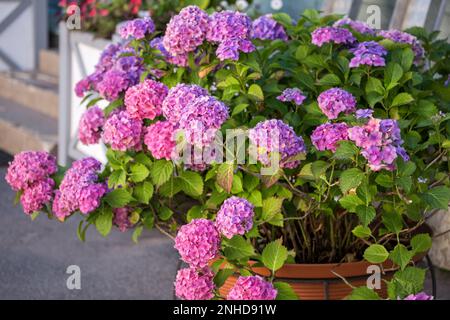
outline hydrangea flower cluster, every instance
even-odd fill
[[[172,17],[167,27],[163,40],[163,44],[168,53],[173,56],[184,55],[190,52],[195,51],[197,47],[201,45],[205,39],[208,28],[209,20],[208,14],[196,6],[189,6],[182,9],[179,14]]]
[[[348,114],[354,112],[356,109],[356,100],[354,96],[348,92],[342,89],[338,88],[331,88],[321,93],[318,97],[318,103],[319,107],[326,116],[331,120],[337,118],[341,112]]]
[[[162,105],[164,100],[168,93],[168,89],[164,84],[151,79],[146,79],[145,81],[129,88],[126,92],[124,101],[128,114],[132,117],[140,120],[147,119],[153,120],[158,116],[162,114]]]
[[[274,20],[271,14],[267,14],[257,18],[253,21],[252,26],[251,37],[255,39],[266,40],[273,40],[280,39],[286,41],[289,39],[283,26]]]
[[[433,296],[428,295],[424,292],[422,292],[415,294],[411,294],[404,298],[403,300],[433,300]]]
[[[234,196],[233,197],[226,199],[220,208],[217,214],[216,219],[216,227],[219,232],[224,236],[229,239],[236,235],[243,235],[247,232],[253,227],[254,207],[250,202],[245,199]]]
[[[320,27],[314,30],[311,35],[312,37],[312,43],[317,46],[321,47],[323,45],[327,43],[344,44],[350,44],[356,41],[356,40],[350,31],[347,29],[336,27],[332,27],[329,26],[325,27]]]
[[[230,291],[227,296],[227,300],[275,300],[277,295],[277,291],[271,283],[266,281],[260,276],[240,276],[233,287]]]
[[[282,94],[277,97],[277,100],[284,102],[292,102],[296,104],[297,105],[301,105],[306,98],[303,94],[301,90],[297,88],[286,88],[282,93]]]
[[[187,105],[192,101],[199,97],[208,95],[208,91],[205,89],[197,85],[190,85],[181,83],[170,89],[162,105],[162,112],[165,118],[170,122],[177,125]]]
[[[188,54],[181,54],[174,56],[169,53],[165,48],[163,44],[163,37],[156,37],[150,42],[150,46],[154,49],[156,49],[160,51],[163,56],[165,61],[171,64],[173,64],[182,67],[187,67],[188,65]]]
[[[337,21],[332,25],[335,27],[341,27],[348,26],[352,29],[360,33],[365,34],[375,35],[376,34],[375,30],[365,23],[360,21],[355,21],[349,18],[344,18]]]
[[[215,287],[213,281],[214,275],[211,270],[207,267],[198,270],[191,268],[180,269],[177,274],[175,282],[175,295],[181,299],[188,300],[211,300],[214,296],[214,291]]]
[[[29,187],[24,189],[20,199],[23,209],[26,214],[30,214],[43,208],[43,206],[51,201],[53,197],[53,189],[55,185],[54,180],[50,178],[47,178],[36,182]]]
[[[139,40],[145,38],[146,35],[155,32],[155,26],[152,19],[149,17],[143,17],[145,18],[140,18],[128,21],[125,22],[119,29],[119,35],[124,39],[135,39]]]
[[[60,185],[59,190],[55,191],[55,196],[53,204],[53,212],[58,219],[62,221],[74,212],[78,210],[83,214],[87,214],[93,211],[99,207],[102,198],[107,191],[106,183],[97,182],[98,178],[97,171],[101,170],[101,163],[93,158],[89,157],[81,160],[75,161],[65,175]]]
[[[384,56],[388,55],[387,54],[387,50],[381,45],[374,41],[369,41],[360,43],[354,48],[350,50],[354,55],[350,62],[349,67],[352,68],[359,67],[360,65],[377,66],[385,66],[385,61]]]
[[[326,123],[317,127],[313,132],[311,136],[311,140],[314,146],[320,151],[329,150],[334,153],[338,146],[338,142],[344,140],[348,140],[348,128],[347,124],[343,123]]]
[[[24,151],[15,155],[13,160],[9,165],[5,179],[14,191],[24,190],[32,186],[38,182],[44,181],[57,171],[56,157],[46,152],[40,151]]]
[[[131,223],[129,217],[131,212],[130,208],[126,207],[122,208],[117,208],[113,209],[113,215],[114,213],[113,221],[114,225],[116,225],[121,232],[125,232],[129,228],[133,227],[133,223]]]
[[[222,102],[211,96],[201,96],[189,102],[181,115],[179,123],[179,128],[184,135],[187,142],[193,145],[200,147],[208,146],[214,139],[217,132],[228,117],[228,107]]]
[[[112,113],[106,121],[104,125],[102,138],[104,143],[110,145],[111,149],[119,151],[135,150],[137,151],[141,149],[142,145],[142,134],[143,128],[141,120],[131,117],[127,111],[123,110],[118,110]]]
[[[409,158],[402,146],[403,140],[401,139],[400,132],[397,121],[390,119],[382,119],[370,118],[366,124],[362,126],[357,126],[349,128],[348,132],[350,140],[354,141],[357,146],[363,149],[361,153],[368,161],[369,167],[374,171],[378,171],[382,169],[390,170],[394,170],[395,168],[394,162],[399,154],[407,162]]]
[[[238,60],[240,51],[247,53],[254,51],[255,48],[251,41],[251,37],[252,23],[250,18],[245,14],[239,12],[227,11],[215,12],[210,19],[210,25],[206,37],[208,41],[219,44],[216,53],[218,58],[222,61],[226,59]]]
[[[146,132],[144,138],[144,142],[148,149],[152,154],[155,159],[163,159],[170,160],[172,159],[174,150],[176,145],[175,136],[176,126],[168,121],[158,121],[146,128]]]
[[[371,109],[358,109],[355,114],[357,119],[369,118],[373,116],[372,115],[374,111]]]
[[[83,114],[80,119],[78,131],[78,137],[81,142],[86,145],[95,144],[100,140],[101,136],[101,131],[103,126],[105,122],[105,118],[102,109],[97,106],[93,106],[86,110]]]
[[[253,128],[249,130],[249,138],[252,145],[257,148],[257,158],[262,164],[267,166],[270,165],[270,153],[277,152],[280,154],[280,167],[285,168],[295,168],[300,164],[300,160],[292,160],[291,158],[301,153],[307,152],[302,137],[296,135],[293,129],[282,121],[275,119],[271,119],[259,123]]]
[[[209,261],[217,257],[220,246],[220,236],[212,221],[205,219],[193,219],[190,223],[182,226],[179,230],[175,239],[175,249],[177,249],[183,261],[187,263],[194,268],[203,268],[207,266]]]
[[[398,43],[405,43],[410,45],[415,55],[415,59],[414,62],[416,65],[420,63],[424,57],[425,51],[423,47],[419,41],[416,37],[408,33],[397,30],[381,30],[379,33],[380,36]]]

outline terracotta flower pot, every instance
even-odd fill
[[[351,293],[352,289],[340,278],[336,274],[344,278],[353,286],[365,286],[368,278],[371,274],[367,272],[367,268],[373,264],[364,261],[357,262],[336,264],[287,264],[277,271],[276,276],[277,280],[286,282],[290,284],[300,300],[338,300],[343,299]],[[381,278],[385,280],[390,280],[396,270],[390,261],[386,261],[382,266],[384,271]],[[231,289],[238,278],[234,275],[229,277],[223,286],[219,290],[221,296],[225,297]],[[262,267],[253,267],[255,273],[265,277],[270,276],[269,269]],[[387,288],[385,282],[381,280],[381,288],[375,291],[386,299],[387,296]],[[425,255],[419,255],[414,258],[416,262],[422,259]]]

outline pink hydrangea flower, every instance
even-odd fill
[[[201,96],[189,102],[181,115],[179,123],[179,128],[184,135],[187,142],[196,146],[201,147],[208,146],[214,139],[217,132],[228,117],[228,107],[222,102],[211,96]]]
[[[163,114],[165,118],[173,124],[178,125],[182,114],[183,114],[186,107],[191,101],[201,96],[208,96],[208,91],[200,86],[194,85],[190,85],[181,83],[170,89],[166,97],[163,102],[162,109]]]
[[[180,54],[174,56],[169,53],[165,48],[163,44],[163,37],[156,37],[150,42],[150,46],[155,49],[159,50],[163,56],[166,62],[179,66],[183,67],[187,67],[188,65],[188,53]]]
[[[277,291],[271,283],[266,281],[260,276],[240,276],[231,290],[227,296],[227,300],[275,300],[277,295]]]
[[[338,146],[338,142],[344,140],[348,140],[348,128],[347,124],[343,123],[327,123],[317,127],[313,132],[311,136],[311,140],[314,146],[320,151],[329,150],[335,152]]]
[[[130,150],[140,150],[142,146],[142,133],[143,129],[141,121],[130,116],[127,111],[121,110],[112,113],[105,123],[102,136],[104,143],[109,144],[113,150],[123,151]]]
[[[220,245],[220,236],[212,221],[205,219],[193,219],[190,223],[182,226],[179,230],[175,240],[175,249],[177,249],[183,261],[187,263],[192,267],[197,268],[202,268],[207,266],[209,261],[217,257]]]
[[[214,275],[209,268],[206,267],[198,271],[192,268],[180,269],[177,274],[175,282],[175,293],[178,298],[185,300],[211,300],[214,296],[214,292],[215,286],[213,280]]]
[[[171,122],[167,121],[158,121],[148,127],[147,127],[145,136],[144,137],[144,142],[147,147],[152,154],[155,159],[162,159],[171,160],[176,145],[175,136],[176,127]]]
[[[9,165],[5,179],[13,190],[17,191],[26,189],[34,184],[34,183],[46,180],[51,175],[57,172],[56,158],[52,155],[46,152],[40,151],[24,151],[15,155],[13,160]]]
[[[23,193],[20,198],[25,214],[32,214],[33,212],[41,210],[45,204],[50,203],[53,197],[53,188],[55,184],[51,178],[46,178],[46,179],[38,181],[33,184],[25,189],[24,189]]]
[[[331,42],[337,44],[349,44],[355,42],[356,40],[350,31],[346,29],[337,27],[332,27],[328,26],[326,27],[320,27],[314,30],[311,35],[312,37],[312,43],[320,47],[324,44]]]
[[[205,38],[209,22],[209,18],[208,14],[196,6],[189,6],[182,9],[179,14],[172,17],[166,28],[166,31],[163,40],[163,44],[168,53],[173,56],[182,55],[193,51],[202,44]]]
[[[89,79],[90,78],[85,78],[81,80],[75,85],[75,93],[77,96],[78,97],[82,98],[86,92],[90,90],[91,88],[91,83]]]
[[[109,101],[113,101],[118,99],[120,93],[128,88],[129,84],[126,73],[121,71],[115,70],[111,70],[106,72],[103,76],[101,81],[97,84],[96,88],[100,94],[103,98]]]
[[[119,33],[122,39],[127,39],[131,38],[136,39],[143,39],[148,34],[152,34],[155,30],[155,26],[152,19],[149,17],[143,17],[145,18],[140,18],[124,22],[124,23],[119,29]]]
[[[325,91],[320,94],[317,99],[319,107],[322,111],[330,120],[338,117],[341,112],[347,114],[351,113],[356,111],[356,100],[353,95],[346,91],[342,89],[338,88],[332,88]]]
[[[433,300],[433,296],[428,295],[424,292],[422,292],[415,294],[411,294],[404,298],[403,300]]]
[[[58,219],[62,221],[74,212],[78,210],[83,214],[87,214],[93,211],[99,207],[102,198],[107,191],[107,187],[105,183],[97,182],[98,178],[97,171],[101,170],[101,163],[93,158],[86,158],[84,159],[75,161],[65,175],[60,185],[59,189],[55,193],[55,198],[53,202],[53,212]]]
[[[301,90],[297,88],[286,88],[282,93],[282,94],[277,97],[277,100],[284,102],[293,102],[297,105],[301,105],[306,98],[303,94]]]
[[[230,239],[236,235],[243,235],[251,229],[253,225],[254,210],[254,206],[250,202],[245,199],[234,196],[233,197],[226,199],[220,208],[217,214],[216,219],[216,227],[219,232],[227,238]]]
[[[162,83],[147,78],[144,82],[129,88],[126,92],[124,101],[128,114],[132,117],[140,120],[147,119],[153,120],[156,117],[162,114],[162,104],[168,93],[168,88]]]
[[[283,168],[295,168],[300,164],[300,160],[292,160],[291,158],[301,153],[305,153],[306,149],[302,137],[296,135],[293,129],[282,121],[275,119],[271,119],[259,123],[253,128],[249,130],[249,138],[252,145],[257,148],[257,156],[259,161],[264,165],[269,166],[271,162],[270,159],[270,154],[273,152],[278,152],[281,158],[280,167]]]
[[[80,119],[78,131],[78,137],[81,142],[86,145],[98,143],[101,137],[101,131],[105,121],[104,112],[97,106],[93,106],[85,111]]]
[[[113,221],[114,225],[118,227],[121,232],[125,232],[125,231],[130,228],[134,226],[133,225],[130,221],[129,216],[131,212],[130,208],[126,207],[124,208],[117,208],[113,209],[114,216]]]
[[[263,40],[273,40],[280,39],[286,41],[288,40],[288,37],[284,28],[284,27],[273,19],[272,14],[267,14],[262,16],[261,16],[253,21],[251,34],[252,38]]]
[[[370,27],[369,25],[363,22],[359,21],[355,21],[349,18],[344,18],[337,21],[333,24],[333,27],[339,27],[348,26],[354,30],[360,33],[365,34],[375,35],[376,34],[375,30]]]

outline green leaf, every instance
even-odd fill
[[[281,24],[285,27],[289,27],[293,25],[292,20],[292,19],[289,15],[285,13],[280,12],[278,13],[274,13],[272,16],[273,19]]]
[[[260,86],[256,84],[252,84],[249,88],[248,91],[248,95],[254,99],[258,101],[263,101],[264,99],[264,95],[262,90]]]
[[[238,175],[234,175],[231,191],[232,194],[238,194],[242,192],[243,192],[243,188],[242,181],[241,177]]]
[[[366,226],[358,225],[352,231],[353,235],[359,238],[369,238],[372,234],[370,228]]]
[[[158,216],[161,221],[166,221],[170,219],[173,215],[173,211],[169,208],[165,206],[164,206],[159,209]]]
[[[230,276],[234,274],[234,270],[232,269],[226,268],[218,271],[214,278],[214,283],[217,289],[218,288],[219,288],[223,286],[223,285]]]
[[[428,251],[431,248],[432,244],[432,240],[429,234],[418,234],[412,238],[411,241],[412,250],[417,253],[424,252]]]
[[[409,70],[411,67],[413,63],[415,56],[415,55],[411,48],[409,47],[403,49],[401,57],[401,65],[403,69],[405,72]]]
[[[388,288],[390,292],[390,296],[401,299],[412,293],[415,294],[423,290],[423,285],[425,280],[425,276],[426,270],[415,267],[407,266],[404,270],[400,270],[395,273],[391,283],[389,283]]]
[[[142,152],[139,152],[135,157],[135,159],[137,163],[141,163],[148,167],[149,168],[151,167],[153,162],[152,161],[147,155]]]
[[[115,189],[107,194],[104,198],[105,201],[113,208],[121,208],[126,206],[133,198],[130,193],[130,192],[124,189]]]
[[[376,215],[376,212],[374,208],[370,206],[369,207],[367,206],[361,205],[356,208],[356,213],[358,216],[361,222],[364,226],[367,226],[372,222]]]
[[[209,7],[210,1],[211,0],[184,0],[184,6],[194,5],[199,7],[204,10],[205,10]]]
[[[146,204],[148,204],[153,195],[154,189],[153,185],[150,182],[146,181],[144,183],[138,184],[134,187],[134,191],[133,194],[136,200],[137,200],[141,203]]]
[[[40,214],[40,212],[38,211],[34,211],[31,215],[30,217],[33,222]]]
[[[204,218],[204,214],[202,206],[197,205],[190,208],[187,213],[187,221],[190,222],[194,219]]]
[[[230,193],[233,185],[234,168],[234,164],[226,162],[227,163],[223,163],[218,167],[217,172],[216,180],[219,186],[223,189],[228,193]]]
[[[450,190],[448,187],[442,186],[438,186],[440,187],[435,187],[429,190],[421,195],[422,199],[432,208],[439,209],[447,209],[449,204],[450,198]]]
[[[295,54],[295,58],[300,62],[305,59],[308,56],[309,52],[309,48],[311,48],[307,45],[299,45],[297,49]]]
[[[347,195],[343,197],[339,200],[339,202],[342,207],[350,212],[356,212],[356,208],[361,205],[364,205],[364,203],[357,195],[351,194],[352,195]]]
[[[232,116],[234,116],[244,111],[249,105],[244,103],[243,104],[239,104],[234,107],[232,112]]]
[[[322,86],[337,86],[341,84],[341,81],[339,77],[333,74],[327,74],[318,81],[318,84]]]
[[[225,248],[224,252],[227,259],[232,260],[236,260],[245,258],[249,258],[255,254],[253,246],[241,236],[234,236],[233,238],[225,242]]]
[[[283,171],[281,168],[278,170],[273,174],[271,175],[263,175],[261,176],[261,180],[265,187],[269,188],[278,182],[283,173]]]
[[[102,207],[100,210],[100,214],[96,217],[95,224],[96,228],[100,234],[104,237],[106,237],[110,232],[112,227],[113,213],[112,209],[108,207]]]
[[[203,191],[203,187],[204,185],[203,180],[200,174],[196,172],[188,171],[183,171],[178,178],[180,181],[183,192],[190,196],[195,197],[202,195]]]
[[[150,174],[154,183],[158,186],[160,186],[169,180],[173,172],[173,166],[172,162],[165,160],[158,160],[152,165],[151,169]]]
[[[273,283],[274,286],[277,291],[277,295],[276,300],[299,300],[298,296],[296,294],[292,288],[290,284],[283,282],[277,282]]]
[[[391,176],[387,174],[383,173],[382,174],[378,174],[375,180],[375,181],[377,184],[386,188],[391,188],[393,185],[393,180]]]
[[[132,236],[132,241],[137,244],[140,236],[141,236],[143,230],[143,226],[141,225],[142,226],[137,226],[134,230]]]
[[[348,141],[341,141],[333,156],[336,160],[337,159],[343,160],[350,159],[354,156],[359,152],[358,148],[352,142]]]
[[[368,262],[377,264],[379,263],[383,263],[389,256],[389,254],[385,247],[379,244],[372,244],[372,245],[368,247],[365,251],[363,256]]]
[[[125,186],[126,184],[126,172],[123,170],[117,170],[112,172],[108,179],[108,187],[111,189],[115,188],[119,186]]]
[[[262,205],[263,209],[262,210],[262,221],[268,221],[272,219],[275,215],[281,212],[282,205],[284,198],[271,197],[270,198],[264,199]]]
[[[364,174],[360,169],[356,168],[351,168],[341,173],[339,180],[339,185],[341,190],[343,194],[347,193],[350,189],[357,188],[361,183],[364,178]]]
[[[158,191],[161,196],[171,198],[179,192],[180,192],[182,188],[180,184],[176,181],[175,180],[173,176],[171,178],[160,187]]]
[[[249,192],[253,191],[259,184],[260,180],[259,178],[255,176],[250,174],[245,174],[244,177],[244,188]]]
[[[141,182],[147,178],[150,172],[148,168],[143,164],[139,163],[136,163],[131,166],[131,170],[130,179],[134,182],[139,183],[137,182]]]
[[[408,104],[414,101],[414,98],[408,93],[404,92],[397,95],[393,100],[391,106],[392,107]]]
[[[411,260],[414,255],[414,251],[409,251],[403,244],[399,243],[395,247],[391,252],[389,256],[390,260],[391,260],[403,270],[408,264]]]
[[[403,226],[403,220],[401,214],[402,213],[392,212],[383,212],[382,219],[382,221],[385,227],[391,232],[398,234],[401,230]]]
[[[282,267],[288,257],[288,251],[286,247],[282,245],[281,239],[279,239],[267,244],[262,253],[262,261],[264,265],[271,271],[274,275],[276,271]]]
[[[369,287],[361,286],[363,287],[358,287],[353,289],[351,294],[346,298],[349,300],[380,300],[380,298],[376,292],[372,289],[367,288]]]
[[[249,194],[248,199],[248,201],[252,203],[255,207],[262,207],[263,204],[262,199],[262,195],[260,191],[258,190],[254,190]]]
[[[366,90],[366,93],[375,92],[381,95],[383,95],[385,90],[383,86],[383,85],[379,79],[372,77],[370,77],[367,82],[365,90]]]
[[[143,224],[146,229],[150,230],[153,228],[154,224],[154,214],[149,210],[145,210],[147,211],[143,211],[141,215],[142,215],[142,220]]]
[[[390,90],[396,86],[403,75],[403,70],[401,66],[399,64],[395,63],[390,63],[386,68],[385,70],[384,83],[387,90]]]

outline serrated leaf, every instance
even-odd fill
[[[169,208],[164,206],[160,208],[158,212],[158,218],[162,221],[166,221],[170,219],[173,215],[173,211]]]
[[[359,238],[369,238],[372,234],[370,228],[366,226],[358,225],[352,231],[353,235]]]
[[[419,234],[414,236],[411,240],[412,251],[413,250],[417,253],[424,252],[428,251],[431,248],[432,244],[432,240],[429,234]]]
[[[346,298],[349,300],[380,300],[380,298],[377,293],[373,290],[368,288],[369,287],[362,286],[364,287],[358,287],[353,289],[351,294]]]
[[[389,254],[385,247],[379,244],[373,244],[367,248],[364,253],[364,257],[368,262],[377,264],[379,263],[383,263],[389,256]]]
[[[339,186],[343,194],[347,193],[350,189],[357,188],[361,183],[364,178],[364,174],[360,169],[356,168],[351,168],[341,173],[339,180]]]
[[[112,209],[108,207],[104,207],[100,209],[100,213],[97,217],[95,221],[95,224],[96,228],[100,234],[104,237],[106,237],[110,232],[112,227],[113,213]]]
[[[121,186],[125,186],[126,184],[126,172],[123,170],[116,170],[112,172],[108,179],[108,188],[112,189]]]
[[[414,98],[408,93],[404,92],[397,95],[393,100],[391,106],[392,107],[408,104],[414,101]]]
[[[248,91],[248,95],[258,101],[263,101],[264,99],[264,95],[262,90],[260,86],[256,84],[252,84],[249,88]]]
[[[262,205],[263,208],[261,217],[262,221],[268,221],[272,219],[275,215],[281,212],[282,204],[284,199],[281,198],[271,197],[270,198],[264,199]]]
[[[133,190],[133,194],[136,199],[137,200],[141,203],[146,204],[148,204],[153,195],[154,189],[153,185],[150,182],[146,181],[144,182],[136,185]]]
[[[364,226],[367,226],[372,222],[376,215],[376,212],[374,208],[370,206],[361,205],[356,207],[356,213],[361,222]]]
[[[124,189],[115,189],[107,194],[104,198],[105,201],[113,208],[121,208],[126,206],[133,198],[130,193],[130,192]]]
[[[364,205],[364,202],[356,195],[346,195],[339,200],[339,202],[342,207],[350,212],[356,212],[356,208],[361,205]]]
[[[150,174],[155,185],[160,186],[169,180],[173,172],[173,166],[172,162],[165,160],[159,160],[155,162],[154,162],[151,168],[150,173]]]
[[[218,288],[219,288],[223,286],[223,285],[230,276],[234,274],[234,270],[232,269],[223,269],[218,271],[214,278],[214,283],[217,289]]]
[[[248,197],[248,201],[252,203],[255,207],[262,207],[262,195],[260,191],[258,190],[253,190],[249,195]]]
[[[282,245],[281,238],[266,245],[263,251],[261,256],[264,266],[268,268],[273,274],[282,267],[288,257],[288,251],[286,247]]]
[[[275,282],[273,285],[277,291],[277,295],[276,300],[299,300],[298,296],[296,294],[292,288],[290,284],[283,282]]]
[[[134,163],[136,164],[131,165],[131,170],[130,179],[134,182],[138,183],[141,182],[147,178],[150,172],[148,168],[143,164],[139,163]]]
[[[440,209],[447,209],[449,204],[450,198],[450,190],[448,187],[440,186],[441,187],[436,187],[429,190],[425,193],[422,194],[422,198],[431,208]]]
[[[336,151],[333,156],[335,159],[344,160],[350,159],[354,156],[359,152],[358,148],[352,142],[348,141],[342,141],[338,143],[340,144],[339,145],[336,150]]]
[[[202,195],[203,191],[203,187],[204,185],[203,180],[200,174],[196,172],[188,171],[184,171],[176,178],[180,181],[183,192],[190,196],[195,197]]]
[[[201,206],[197,205],[190,208],[187,213],[187,221],[190,222],[194,219],[204,218],[203,208]]]
[[[387,174],[383,173],[382,174],[378,174],[375,180],[375,181],[377,184],[386,188],[389,188],[393,186],[393,180],[391,176]]]
[[[225,248],[224,252],[227,259],[232,260],[236,260],[245,258],[249,258],[255,254],[253,246],[241,236],[234,236],[233,238],[225,242]]]

